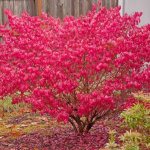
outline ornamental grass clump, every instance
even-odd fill
[[[2,36],[2,41],[0,45],[0,98],[7,96],[11,96],[14,103],[24,102],[32,104],[34,111],[38,111],[43,114],[46,113],[60,121],[70,122],[76,132],[80,133],[87,132],[91,129],[95,122],[103,118],[119,108],[125,103],[133,99],[132,92],[136,92],[143,89],[149,89],[150,78],[150,66],[143,67],[145,63],[150,61],[150,25],[139,27],[138,24],[140,20],[141,13],[136,13],[131,16],[127,15],[121,16],[119,7],[109,9],[103,8],[98,11],[95,5],[92,10],[85,15],[78,18],[71,17],[67,17],[62,20],[50,17],[43,13],[41,16],[31,17],[28,13],[23,13],[20,17],[13,15],[10,11],[6,11],[8,18],[8,23],[0,26],[0,33]]]

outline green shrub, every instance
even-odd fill
[[[125,126],[126,124],[129,128],[134,129],[145,129],[150,128],[150,110],[145,108],[146,107],[142,104],[139,103],[137,104],[123,112],[122,112],[121,116],[124,120]]]
[[[150,112],[149,107],[147,107],[148,102],[149,104],[149,100],[146,101],[146,100],[141,97],[139,98],[140,102],[134,105],[130,108],[126,110],[121,113],[121,117],[123,120],[123,125],[128,129],[123,135],[119,136],[119,139],[122,144],[117,144],[115,140],[115,132],[109,132],[109,143],[106,144],[106,148],[110,150],[138,150],[149,149],[150,147],[150,136],[149,138],[150,132]]]

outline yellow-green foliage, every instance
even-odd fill
[[[120,135],[120,139],[123,143],[122,149],[125,150],[138,150],[141,148],[139,147],[141,140],[142,142],[142,136],[139,132],[133,131],[129,130],[131,131],[126,131],[121,137]]]
[[[123,119],[124,117],[124,122],[129,128],[133,129],[142,128],[140,129],[145,128],[150,128],[150,110],[146,108],[145,107],[143,104],[137,104],[135,105],[122,113],[121,116]]]
[[[109,133],[109,143],[106,144],[106,148],[110,150],[118,150],[118,144],[115,142],[116,132],[115,130],[110,130]]]
[[[137,104],[136,104],[132,107],[122,113],[121,116],[124,120],[124,124],[131,130],[130,132],[128,131],[122,136],[121,137],[122,141],[124,142],[124,146],[128,148],[124,149],[126,150],[131,150],[128,147],[132,147],[136,150],[140,149],[140,145],[147,147],[149,147],[150,143],[150,137],[149,139],[150,131],[150,110],[143,105],[145,104],[139,103]]]
[[[126,128],[128,128],[128,130],[122,135],[119,138],[122,143],[121,145],[116,144],[115,139],[115,132],[109,132],[109,143],[106,144],[107,149],[112,150],[140,150],[144,149],[146,150],[150,149],[150,136],[149,138],[150,132],[150,111],[148,107],[146,107],[146,104],[150,102],[149,96],[145,96],[141,94],[140,96],[138,95],[135,96],[140,102],[137,104],[126,110],[121,113],[121,118],[123,119],[123,123]]]
[[[6,111],[9,111],[15,107],[12,105],[12,101],[11,97],[7,97],[3,100],[0,100],[0,107],[1,111],[2,109]]]

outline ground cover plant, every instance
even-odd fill
[[[150,130],[150,98],[147,97],[146,99],[142,96],[139,95],[135,97],[138,99],[138,100],[136,104],[133,104],[133,106],[125,110],[121,113],[122,124],[122,128],[125,128],[124,133],[123,133],[118,136],[119,141],[121,141],[121,143],[118,143],[116,139],[116,134],[118,134],[116,131],[112,130],[110,130],[109,135],[110,133],[109,143],[106,144],[106,148],[108,148],[108,150],[119,150],[117,149],[124,150],[148,150],[150,147],[150,136],[149,138]]]
[[[124,107],[128,107],[135,99],[132,93],[142,90],[149,89],[150,75],[150,69],[149,65],[150,57],[150,25],[139,27],[138,24],[140,20],[141,13],[136,13],[131,16],[127,15],[121,16],[119,12],[120,8],[114,8],[107,10],[105,7],[98,11],[95,5],[92,10],[85,16],[77,18],[71,17],[67,17],[62,20],[56,19],[43,14],[39,17],[30,17],[27,13],[23,13],[21,17],[14,16],[10,11],[6,11],[9,20],[7,24],[1,25],[0,30],[2,37],[2,41],[0,44],[0,96],[1,100],[7,96],[12,97],[14,103],[24,102],[32,104],[33,110],[38,111],[42,114],[47,114],[55,118],[59,121],[69,122],[77,133],[81,133],[88,132],[97,121],[102,119],[106,116],[111,114],[115,111]]]

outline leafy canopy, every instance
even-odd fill
[[[150,57],[150,25],[141,27],[137,26],[140,20],[141,13],[136,13],[132,16],[127,15],[121,16],[119,12],[120,8],[112,8],[108,10],[105,7],[98,11],[95,5],[92,10],[86,16],[82,16],[78,18],[71,17],[67,17],[62,20],[50,17],[43,13],[41,16],[31,17],[28,13],[23,13],[21,17],[15,16],[9,11],[5,11],[9,20],[7,24],[0,26],[0,33],[3,39],[0,45],[0,98],[10,95],[13,99],[14,103],[24,101],[33,105],[34,110],[38,110],[42,113],[46,113],[56,118],[61,121],[69,121],[77,131],[76,123],[79,127],[79,132],[83,132],[84,128],[90,129],[97,120],[102,118],[111,111],[121,106],[124,101],[133,99],[131,93],[143,89],[149,89],[150,78],[150,69],[149,65]]]

